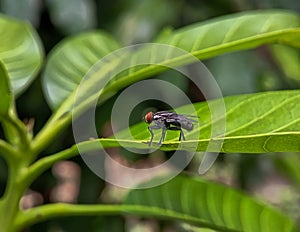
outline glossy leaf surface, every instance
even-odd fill
[[[0,119],[1,117],[1,116],[5,116],[7,115],[11,105],[13,97],[10,89],[10,83],[8,75],[6,70],[5,67],[1,61],[0,62],[0,91],[1,95],[0,108]]]
[[[28,24],[6,16],[0,14],[0,59],[4,64],[7,70],[11,82],[12,90],[14,94],[18,94],[28,86],[37,74],[41,66],[42,62],[43,54],[43,50],[40,44],[39,38],[34,29]]]
[[[275,43],[284,43],[291,46],[300,47],[299,39],[300,35],[300,16],[292,12],[275,10],[268,10],[266,11],[256,11],[236,14],[214,19],[207,22],[196,24],[168,33],[162,35],[154,42],[174,46],[190,53],[199,59],[203,59],[233,51],[253,48],[264,44]],[[92,33],[87,33],[64,42],[55,49],[49,59],[44,76],[44,85],[47,92],[50,105],[55,109],[68,97],[72,95],[78,86],[81,80],[96,61],[96,60],[118,48],[117,43],[110,37]],[[185,56],[173,56],[173,54],[168,52],[161,54],[161,50],[146,50],[137,51],[133,56],[117,58],[111,60],[112,64],[106,64],[113,70],[117,67],[117,63],[127,62],[133,67],[119,74],[107,87],[103,94],[109,95],[114,92],[130,84],[156,73],[162,72],[164,69],[158,67],[153,65],[147,65],[138,67],[134,67],[137,60],[144,59],[149,56],[148,62],[150,63],[154,60],[162,65],[173,66],[177,67],[192,62]],[[85,98],[89,98],[88,92],[94,94],[94,92],[87,89]],[[94,78],[87,86],[93,87]],[[104,78],[100,74],[99,79]],[[89,102],[83,104],[89,104]]]
[[[206,227],[214,229],[218,231],[264,232],[268,231],[279,232],[297,231],[299,229],[293,221],[273,208],[262,203],[238,191],[220,184],[209,182],[199,179],[183,176],[177,176],[165,184],[150,188],[131,190],[127,198],[124,203],[130,205],[136,205],[136,208],[143,207],[144,212],[139,214],[143,216],[155,216],[182,220],[200,227]],[[161,179],[152,180],[151,184],[156,182],[160,183]]]
[[[297,90],[293,91],[280,91],[232,96],[224,98],[226,110],[226,115],[212,122],[209,105],[205,102],[195,104],[200,125],[190,132],[185,131],[186,141],[178,141],[179,131],[167,131],[166,139],[161,148],[163,150],[174,150],[178,149],[187,150],[193,150],[202,151],[219,152],[215,148],[223,139],[222,152],[231,153],[256,153],[300,151],[300,107],[299,103],[300,99],[300,91]],[[93,143],[101,142],[104,147],[114,147],[120,146],[131,147],[145,149],[149,146],[144,143],[149,140],[150,136],[145,122],[140,123],[116,134],[117,139],[111,138],[107,139],[105,138],[87,142],[83,144],[88,151],[89,146],[93,147]],[[211,138],[211,132],[212,124],[217,128],[224,118],[226,119],[226,131],[225,136],[221,135]],[[154,147],[161,135],[161,130],[155,130]],[[209,102],[210,107],[218,103],[218,100]],[[180,112],[185,112],[185,107],[177,109]],[[210,149],[207,150],[208,143],[211,143]],[[128,139],[131,135],[134,139]]]
[[[65,39],[55,48],[49,56],[43,76],[44,89],[47,95],[46,96],[51,107],[55,109],[75,90],[85,75],[96,62],[119,47],[116,41],[110,36],[103,32],[95,31]]]

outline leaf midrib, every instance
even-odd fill
[[[184,141],[172,140],[167,140],[162,144],[162,148],[166,147],[166,149],[169,144],[177,145],[182,144],[199,143],[204,142],[229,140],[238,139],[247,139],[251,138],[268,137],[274,136],[295,135],[299,135],[300,137],[300,131],[283,131],[285,132],[263,133],[257,134],[239,135],[233,136],[217,137],[201,139],[198,140],[192,139]],[[80,146],[82,145],[87,146],[92,144],[93,143],[103,143],[105,144],[104,148],[111,147],[119,147],[119,145],[115,145],[114,143],[126,143],[134,145],[134,144],[138,144],[143,145],[145,149],[149,148],[147,144],[143,144],[145,143],[147,139],[134,140],[123,139],[107,138],[101,138],[91,141],[87,141],[80,144]]]

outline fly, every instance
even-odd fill
[[[154,135],[153,130],[158,129],[162,129],[162,135],[159,142],[159,145],[164,141],[167,129],[168,130],[180,130],[179,142],[181,139],[185,140],[185,137],[182,129],[187,129],[185,130],[189,131],[193,130],[194,124],[195,123],[199,121],[191,118],[199,118],[198,116],[181,114],[178,114],[174,112],[163,111],[157,112],[155,112],[157,113],[150,112],[145,115],[145,122],[149,124],[154,123],[153,125],[148,125],[148,129],[151,135],[150,141],[148,142],[149,146],[151,145]]]

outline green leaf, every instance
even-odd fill
[[[155,216],[159,218],[164,218],[180,220],[202,227],[206,227],[220,231],[263,232],[269,231],[276,232],[299,231],[299,229],[294,221],[287,217],[286,215],[267,205],[238,191],[226,186],[206,181],[199,178],[195,178],[184,176],[178,176],[163,184],[158,186],[153,185],[157,183],[161,183],[161,178],[145,183],[145,186],[156,186],[151,188],[144,188],[131,190],[124,203],[126,205],[136,205],[137,209],[141,208],[145,210],[140,210],[140,216]]]
[[[185,132],[186,137],[186,141],[178,141],[178,131],[168,131],[165,141],[161,147],[162,150],[174,150],[178,149],[187,150],[192,150],[195,146],[197,151],[206,151],[209,142],[211,144],[209,152],[219,152],[213,148],[215,143],[217,148],[220,141],[224,140],[221,151],[228,153],[256,153],[277,152],[300,151],[300,107],[299,103],[300,99],[300,90],[293,91],[279,91],[259,93],[225,97],[224,100],[226,110],[226,114],[211,122],[211,116],[210,109],[221,100],[215,100],[207,102],[198,103],[194,105],[200,118],[200,125],[190,132]],[[108,139],[101,139],[90,143],[95,143],[100,141],[104,147],[117,146],[121,145],[127,147],[145,148],[148,146],[142,143],[149,140],[150,136],[146,123],[143,122],[116,134],[117,139],[112,138]],[[226,118],[226,132],[225,136],[221,134],[211,139],[212,123],[217,129],[225,116]],[[158,142],[162,132],[158,130],[154,132],[156,136],[154,141]],[[185,112],[189,107],[188,105],[175,110],[178,112]],[[131,134],[135,140],[129,140]]]
[[[3,62],[7,70],[11,82],[12,90],[14,94],[18,94],[26,88],[34,78],[37,74],[42,64],[43,53],[39,38],[32,26],[27,23],[8,17],[4,15],[0,14],[0,26],[1,30],[0,37],[0,58]]]
[[[256,11],[222,17],[205,23],[193,25],[177,31],[160,36],[159,42],[168,45],[156,44],[135,49],[120,50],[116,53],[110,53],[119,47],[110,36],[96,33],[84,34],[66,40],[53,51],[48,61],[44,75],[44,88],[47,94],[47,98],[52,108],[56,109],[61,106],[49,123],[37,136],[34,144],[40,149],[48,143],[62,128],[66,123],[71,121],[71,113],[74,118],[94,104],[96,100],[102,102],[124,87],[170,68],[181,66],[195,61],[189,53],[201,59],[215,56],[227,52],[252,48],[263,44],[280,42],[293,46],[299,46],[300,28],[300,18],[297,14],[286,11]],[[95,65],[96,60],[106,55],[106,56]],[[56,123],[61,119],[65,119],[64,123]],[[141,60],[145,65],[137,65]],[[166,50],[160,49],[163,45]],[[91,71],[86,75],[87,70]],[[181,50],[175,47],[183,48]]]
[[[201,60],[209,58],[229,52],[254,48],[266,44],[280,43],[300,48],[300,16],[293,12],[282,10],[259,10],[240,13],[229,15],[204,22],[198,23],[167,33],[161,35],[153,42],[169,45],[186,51]],[[172,53],[172,51],[162,51],[156,48],[152,49],[139,51],[126,60],[131,64],[131,68],[117,76],[115,81],[112,81],[105,92],[114,91],[118,90],[130,84],[160,72],[164,71],[164,69],[156,67],[160,65],[170,67],[176,67],[193,62],[195,61],[190,59],[184,53],[180,54]],[[136,60],[140,60],[148,56],[149,58],[149,63],[153,62],[158,64],[155,68],[153,65],[134,67]]]
[[[9,79],[8,74],[4,65],[0,60],[0,92],[1,96],[0,107],[0,118],[4,116],[7,116],[12,103],[13,98],[12,95],[10,87],[10,83]]]
[[[142,217],[156,217],[160,219],[166,219],[182,221],[192,224],[198,227],[207,227],[218,231],[235,232],[296,232],[300,229],[293,220],[289,218],[284,214],[254,198],[252,198],[232,188],[219,184],[206,181],[198,178],[183,176],[178,176],[161,185],[159,185],[164,179],[164,176],[146,183],[138,189],[131,190],[122,204],[118,205],[101,204],[95,205],[79,205],[59,203],[49,204],[35,207],[21,212],[17,215],[14,226],[20,230],[33,224],[57,217],[68,216],[120,215],[136,215]]]
[[[186,141],[178,141],[179,131],[167,131],[167,135],[165,141],[158,149],[169,151],[179,150],[196,151],[220,152],[219,147],[222,142],[221,151],[227,153],[255,153],[280,152],[300,152],[300,107],[299,103],[300,97],[300,90],[292,91],[279,91],[240,95],[227,97],[223,99],[212,100],[194,104],[199,120],[200,125],[189,132],[184,130]],[[149,147],[145,142],[149,142],[150,136],[146,122],[142,122],[117,133],[112,138],[103,138],[91,140],[79,143],[75,145],[70,149],[57,154],[49,159],[42,160],[33,169],[37,173],[44,170],[59,160],[67,159],[76,155],[98,150],[100,142],[102,148],[119,147],[142,149],[149,152]],[[216,110],[214,106],[219,106],[224,100],[226,111],[226,115],[221,115],[212,122],[211,109]],[[211,137],[212,123],[217,132],[219,127],[223,128],[224,118],[226,121],[226,134],[216,134],[216,137]],[[190,114],[194,112],[186,111],[192,108],[190,104],[176,109],[176,112]],[[154,133],[153,148],[161,137],[161,130],[156,130]]]
[[[205,59],[228,52],[253,48],[264,44],[275,43],[283,43],[292,46],[299,47],[300,20],[299,15],[288,11],[269,10],[261,11],[262,10],[239,13],[218,18],[186,27],[164,35],[160,35],[156,42],[168,44],[188,51],[200,59]],[[130,75],[126,76],[122,78],[134,82],[127,77],[129,76],[137,80],[146,74],[147,69],[140,68],[135,70],[140,76],[136,76],[129,70]],[[174,60],[170,59],[166,59],[166,63],[171,63],[175,60],[179,63],[184,63],[184,60],[174,56]],[[119,81],[116,81],[115,86],[121,81],[122,76]]]
[[[282,43],[300,48],[300,19],[299,15],[290,11],[278,10],[258,10],[228,15],[185,27],[174,32],[170,35],[160,37],[156,42],[169,44],[181,48],[190,52],[200,59],[204,59],[228,52],[253,48],[264,44],[275,43]]]
[[[242,13],[214,19],[207,22],[192,25],[178,30],[160,37],[156,42],[174,46],[185,50],[200,59],[212,57],[227,52],[253,48],[263,44],[280,42],[293,46],[300,47],[299,39],[300,35],[300,19],[299,15],[286,11],[272,11],[258,11]],[[88,33],[69,39],[58,46],[52,53],[49,59],[44,75],[45,79],[44,84],[50,105],[55,109],[70,95],[74,91],[86,73],[98,59],[118,48],[118,47],[111,37],[96,33]],[[128,62],[132,68],[118,75],[116,79],[109,84],[104,92],[108,95],[132,83],[165,70],[153,65],[134,67],[135,61],[149,57],[149,62],[154,61],[162,65],[172,66],[178,66],[193,62],[183,55],[179,57],[171,54],[161,54],[161,50],[148,50],[138,51],[135,55],[126,57],[115,57],[112,63]],[[86,94],[84,98],[89,98],[94,91],[90,91],[86,88]],[[104,77],[99,75],[98,80]],[[90,82],[90,88],[94,87]],[[91,82],[96,80],[91,78]]]
[[[64,100],[66,100],[69,96],[77,87],[88,70],[100,59],[111,52],[119,48],[118,43],[109,35],[101,31],[92,31],[94,32],[85,33],[65,39],[53,50],[49,56],[43,76],[43,85],[49,105],[54,109],[58,108]]]

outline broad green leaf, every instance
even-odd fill
[[[165,43],[187,50],[200,59],[208,58],[227,52],[254,48],[261,45],[271,43],[282,43],[300,48],[300,16],[297,14],[289,11],[279,10],[258,10],[228,15],[185,27],[176,31],[170,35],[164,37],[160,37],[156,42]]]
[[[63,40],[52,52],[49,56],[43,76],[43,84],[47,99],[50,105],[53,109],[57,109],[63,101],[67,99],[70,94],[75,90],[88,70],[100,59],[120,47],[112,37],[105,33],[100,31],[92,31],[94,32],[85,33]]]
[[[196,178],[181,175],[174,178],[167,182],[170,177],[163,176],[158,179],[154,179],[139,186],[139,188],[131,190],[123,202],[123,204],[76,205],[72,204],[56,203],[39,206],[20,212],[14,222],[16,227],[20,230],[27,226],[57,217],[68,216],[122,215],[136,215],[142,217],[156,217],[163,220],[165,219],[181,221],[200,227],[210,228],[218,231],[235,232],[297,232],[300,228],[293,220],[269,205],[267,205],[258,200],[230,187]],[[165,183],[161,184],[163,180]]]
[[[7,70],[11,82],[12,90],[14,94],[18,94],[28,86],[37,74],[40,68],[42,63],[43,53],[39,38],[32,26],[27,23],[8,17],[0,13],[0,26],[1,30],[0,35],[0,58],[3,62]]]
[[[225,16],[199,23],[193,24],[177,30],[159,35],[154,42],[173,46],[184,50],[201,60],[209,58],[229,52],[254,48],[264,44],[281,43],[299,48],[300,46],[300,17],[297,13],[281,10],[259,10],[240,13]],[[156,73],[163,71],[162,69],[154,68],[150,65],[145,67],[135,67],[120,75],[116,79],[108,88],[110,90],[117,89]],[[174,65],[175,67],[192,62],[185,56],[172,56],[172,54],[162,54],[161,50],[152,51],[143,51],[138,55],[132,56],[130,62],[134,65],[135,61],[144,56],[149,52],[149,61],[161,61],[162,65],[170,66]]]
[[[66,40],[55,49],[49,58],[44,75],[44,88],[47,94],[47,98],[52,108],[56,109],[61,106],[49,123],[37,136],[36,144],[43,144],[40,140],[46,141],[50,139],[49,134],[55,135],[62,127],[56,122],[61,119],[70,122],[72,113],[74,118],[94,104],[96,100],[102,102],[124,87],[170,68],[178,67],[195,61],[194,57],[201,59],[215,56],[227,52],[252,48],[269,43],[284,43],[291,46],[299,47],[300,27],[300,17],[296,13],[285,11],[255,11],[218,18],[209,22],[192,25],[174,32],[162,34],[157,42],[162,43],[134,49],[126,48],[110,53],[119,47],[110,36],[91,33],[83,34]],[[164,46],[170,48],[165,50],[159,49]],[[104,56],[95,66],[96,60]],[[145,65],[136,65],[142,61]],[[178,49],[185,52],[178,53]],[[205,146],[198,149],[204,149]],[[123,67],[123,71],[119,71]]]
[[[292,91],[279,91],[250,94],[226,97],[224,99],[226,110],[226,126],[226,134],[211,138],[211,133],[212,123],[216,128],[221,123],[222,117],[212,122],[209,108],[207,102],[198,103],[194,105],[197,110],[199,118],[200,126],[195,128],[190,132],[185,132],[186,137],[186,141],[178,142],[179,131],[168,131],[165,141],[161,147],[162,150],[174,150],[178,149],[187,150],[192,150],[195,146],[197,151],[206,151],[208,143],[211,143],[209,152],[218,152],[213,145],[221,140],[224,140],[221,151],[228,153],[256,153],[300,151],[300,107],[299,103],[300,99],[300,90]],[[146,149],[147,145],[143,143],[148,141],[150,137],[146,123],[142,122],[139,124],[135,125],[130,128],[115,134],[118,139],[113,138],[91,141],[84,144],[86,151],[89,146],[93,147],[93,143],[101,142],[104,147],[109,147],[120,146]],[[161,130],[156,130],[154,140],[157,143],[161,135]],[[175,110],[181,112],[185,112],[186,106]],[[216,103],[220,100],[214,100],[209,102],[212,107]],[[135,139],[128,139],[131,137]]]
[[[300,35],[300,16],[292,12],[275,10],[268,10],[266,11],[253,11],[230,15],[205,22],[189,26],[160,36],[155,42],[174,46],[182,49],[190,53],[200,59],[208,58],[228,52],[253,48],[264,44],[273,43],[284,43],[291,46],[300,47],[299,39]],[[90,33],[77,36],[64,42],[55,49],[49,59],[44,76],[44,86],[47,91],[50,104],[55,109],[69,96],[73,94],[81,80],[87,72],[98,59],[111,52],[117,48],[116,43],[109,37],[101,35],[101,42],[94,33]],[[172,56],[173,54],[163,53],[159,50],[144,49],[136,52],[136,54],[125,57],[117,57],[110,61],[114,64],[106,64],[112,69],[116,68],[118,63],[127,62],[131,65],[131,68],[121,73],[107,86],[102,94],[110,95],[114,92],[132,83],[164,70],[151,64],[138,67],[134,67],[136,61],[142,59],[146,60],[145,57],[149,57],[149,63],[154,60],[158,64],[177,67],[192,62],[185,56]],[[82,98],[89,99],[94,92],[86,88],[86,95]],[[87,86],[94,88],[92,83],[96,80],[91,78]],[[97,80],[102,79],[104,74],[101,77],[101,70],[98,70],[100,74]],[[90,104],[87,101],[86,106]]]
[[[1,96],[0,107],[0,118],[7,115],[12,103],[12,99],[13,99],[10,87],[10,83],[8,75],[4,65],[0,60],[0,92]]]
[[[124,203],[126,205],[136,205],[140,216],[155,216],[159,218],[164,218],[180,220],[202,227],[214,229],[218,231],[251,232],[286,232],[299,231],[299,228],[294,221],[270,206],[269,206],[234,189],[220,184],[210,182],[197,178],[182,176],[178,176],[163,184],[155,187],[131,190]],[[156,179],[150,182],[153,187],[154,182],[160,183],[161,179]],[[149,186],[149,183],[145,183],[145,186]],[[129,209],[128,213],[132,213]]]

